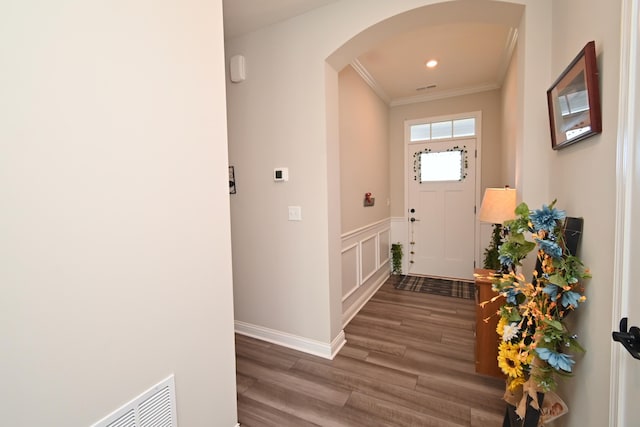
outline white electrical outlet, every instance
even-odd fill
[[[301,211],[301,207],[299,206],[289,206],[288,209],[288,220],[291,221],[300,221],[302,220]]]

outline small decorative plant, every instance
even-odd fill
[[[529,404],[536,410],[540,409],[539,396],[556,390],[558,378],[570,376],[575,362],[572,353],[585,352],[565,324],[565,317],[587,299],[583,294],[583,280],[592,277],[578,257],[570,254],[564,241],[564,228],[565,212],[555,209],[555,202],[531,212],[524,202],[516,208],[516,219],[504,223],[508,233],[505,242],[499,247],[499,259],[507,274],[493,280],[493,289],[500,294],[493,299],[504,298],[504,302],[498,313],[500,317],[497,328],[499,337],[498,364],[507,377],[507,392],[504,400],[516,407],[516,413],[523,419]],[[526,255],[536,248],[541,271],[533,271],[531,281],[517,271]],[[525,233],[530,233],[532,241],[527,240]]]
[[[494,271],[500,270],[501,266],[499,259],[499,248],[502,243],[503,236],[502,230],[502,226],[499,224],[493,224],[492,237],[488,247],[485,248],[484,255],[483,267],[486,269],[496,270]]]
[[[402,274],[402,261],[403,255],[402,244],[398,243],[394,243],[391,245],[392,265],[392,274]]]

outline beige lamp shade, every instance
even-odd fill
[[[486,188],[479,213],[479,220],[485,222],[496,224],[501,224],[507,220],[515,219],[516,197],[516,190],[506,187],[504,188]]]

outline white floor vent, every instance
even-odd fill
[[[96,423],[90,427],[177,427],[175,390],[174,375],[171,376],[154,386],[131,401]]]

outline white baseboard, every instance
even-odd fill
[[[343,329],[371,298],[385,282],[391,275],[388,273],[378,278],[376,282],[365,291],[343,314]]]
[[[346,337],[344,331],[345,330],[341,330],[336,338],[332,341],[331,346],[331,354],[330,359],[333,360],[337,354],[346,343]]]
[[[327,359],[333,359],[346,342],[344,331],[341,330],[337,337],[330,343],[326,343],[268,328],[235,320],[235,332],[239,334],[244,335],[303,352],[309,354],[315,355]]]

